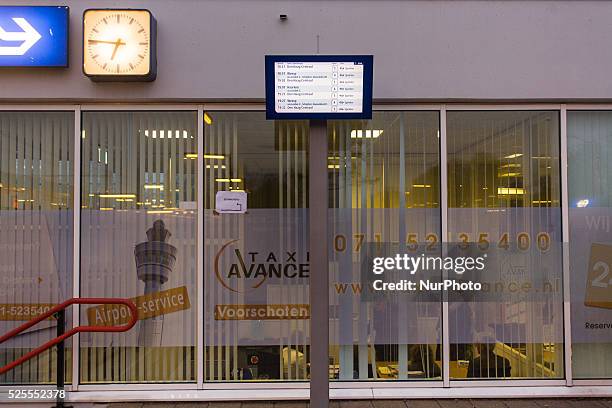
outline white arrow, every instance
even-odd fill
[[[24,41],[20,46],[0,46],[0,55],[9,56],[19,56],[23,55],[37,42],[43,37],[40,34],[26,19],[20,17],[16,17],[11,19],[24,31],[20,32],[7,32],[0,26],[0,40],[7,41]]]

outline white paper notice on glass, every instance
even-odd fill
[[[246,213],[247,209],[247,193],[243,191],[217,191],[215,199],[215,211],[221,214],[226,213],[231,213],[242,214]]]

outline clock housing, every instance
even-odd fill
[[[86,9],[83,15],[83,73],[94,81],[154,81],[157,73],[156,42],[156,21],[151,12],[145,9]]]

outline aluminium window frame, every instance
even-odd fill
[[[464,381],[449,379],[448,304],[443,305],[442,319],[443,365],[443,379],[428,381],[355,381],[330,383],[330,397],[335,398],[475,397],[526,396],[569,396],[610,395],[612,379],[573,379],[571,359],[571,307],[569,295],[569,255],[564,244],[563,257],[564,365],[564,379],[513,379]],[[225,400],[246,399],[270,399],[270,391],[274,391],[274,399],[302,399],[308,396],[308,382],[203,382],[203,349],[202,322],[204,314],[203,291],[203,211],[198,211],[197,237],[198,241],[196,335],[197,377],[194,383],[142,383],[80,384],[79,347],[72,347],[73,384],[66,387],[67,391],[77,391],[74,401],[90,401],[98,395],[105,400],[123,400],[135,397],[143,399],[221,399]],[[73,104],[32,104],[0,105],[0,111],[74,111],[74,134],[75,152],[73,174],[73,206],[75,210],[73,221],[73,296],[80,296],[80,213],[81,167],[80,159],[81,127],[81,112],[89,111],[197,111],[198,154],[204,154],[203,115],[205,111],[265,111],[265,103],[159,104]],[[441,194],[442,238],[448,241],[448,221],[445,209],[448,203],[446,148],[446,115],[448,111],[554,110],[560,113],[560,139],[562,233],[563,244],[569,243],[570,233],[569,228],[567,162],[567,111],[588,110],[612,111],[612,104],[491,103],[406,104],[374,103],[373,111],[438,111],[440,120]],[[12,388],[31,389],[53,388],[51,385],[0,385],[0,394]],[[198,162],[198,189],[203,192],[203,161]],[[73,325],[79,325],[80,313],[73,313]],[[198,193],[198,209],[203,208],[203,195]],[[73,341],[78,343],[78,334]]]

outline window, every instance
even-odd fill
[[[86,383],[113,382],[168,382],[195,381],[196,372],[195,349],[196,288],[197,216],[197,160],[192,160],[197,151],[197,116],[195,112],[84,112],[82,117],[81,212],[81,291],[82,297],[117,297],[132,298],[139,309],[139,323],[127,333],[87,333],[81,335],[81,382]],[[81,321],[93,325],[117,325],[128,320],[126,307],[108,306],[81,307]]]
[[[328,168],[330,191],[329,197],[331,237],[330,266],[330,377],[339,380],[385,380],[430,379],[441,378],[441,363],[438,357],[441,339],[441,298],[425,301],[416,298],[407,299],[400,296],[381,299],[369,297],[370,286],[364,277],[369,271],[362,271],[361,255],[369,245],[388,245],[394,254],[425,242],[436,243],[440,240],[439,116],[437,112],[375,112],[372,121],[333,121],[328,126],[329,147]]]
[[[570,234],[570,270],[573,374],[575,378],[612,378],[612,366],[608,363],[612,358],[612,339],[609,324],[612,319],[612,287],[609,273],[612,262],[612,112],[600,111],[575,111],[567,114],[568,156],[569,218]]]
[[[309,303],[308,280],[309,276],[308,231],[308,126],[304,121],[266,121],[264,112],[206,112],[204,153],[205,241],[204,250],[205,323],[204,332],[205,356],[204,381],[226,381],[307,380],[309,355]],[[247,212],[243,214],[220,214],[215,211],[215,196],[220,191],[247,192]]]
[[[560,191],[559,160],[559,116],[557,112],[533,111],[454,111],[447,114],[448,186],[448,225],[450,240],[457,244],[473,243],[475,249],[496,255],[497,263],[490,261],[480,281],[487,283],[490,297],[449,302],[450,350],[450,375],[453,379],[542,378],[563,376],[563,332]]]
[[[72,112],[0,112],[0,260],[0,333],[4,333],[49,310],[52,306],[72,297],[73,241],[73,164],[74,116]],[[0,383],[51,383],[56,381],[56,352],[51,349],[0,376]],[[0,366],[10,363],[34,348],[55,337],[57,323],[53,320],[47,320],[0,345]],[[71,380],[71,342],[66,343],[66,379]],[[72,319],[69,311],[66,320],[70,323]]]

